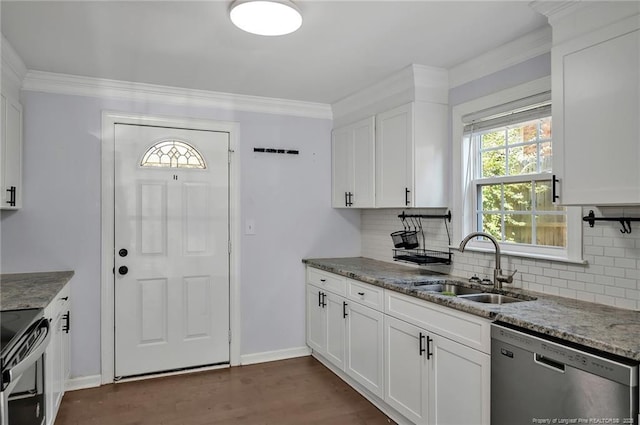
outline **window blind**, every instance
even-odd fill
[[[545,92],[539,94],[463,116],[461,121],[465,124],[464,131],[465,134],[474,133],[484,130],[506,126],[545,117],[551,115],[551,92]]]

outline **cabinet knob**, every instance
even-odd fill
[[[119,253],[118,251],[120,257],[126,257],[128,254],[128,250],[123,248],[119,250]]]
[[[128,267],[126,266],[120,266],[118,269],[119,274],[122,275],[126,275],[128,272]]]

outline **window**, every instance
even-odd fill
[[[553,181],[553,139],[551,109],[550,81],[548,77],[505,90],[455,106],[452,111],[453,138],[462,142],[454,145],[454,165],[459,172],[454,173],[454,192],[453,209],[461,212],[454,224],[454,238],[461,238],[474,231],[482,231],[492,235],[500,242],[502,254],[582,263],[581,212],[580,207],[562,207],[552,203]],[[466,247],[471,250],[493,250],[491,243],[483,238],[477,238]]]
[[[150,147],[144,154],[140,164],[143,167],[155,167],[205,169],[206,165],[202,156],[193,146],[184,141],[170,139],[172,140],[163,140]]]
[[[535,112],[542,117],[520,121],[516,114],[510,118],[512,123],[494,128],[490,120],[481,124],[482,130],[470,133],[472,149],[475,155],[475,175],[472,183],[476,197],[476,230],[491,234],[500,241],[511,243],[558,247],[566,247],[566,210],[552,204],[552,140],[550,107],[541,107]]]

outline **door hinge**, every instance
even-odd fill
[[[231,248],[232,250],[231,246],[231,242],[229,239],[228,244],[228,253],[231,254]]]
[[[228,338],[230,344],[232,340],[232,334],[230,329],[228,332]]]
[[[228,152],[228,163],[231,164],[231,159],[232,153],[236,152],[235,151],[231,149],[229,149]]]

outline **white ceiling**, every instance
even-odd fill
[[[230,1],[213,0],[207,1],[19,1],[1,0],[1,31],[31,71],[35,70],[232,93],[326,103],[333,103],[388,76],[412,63],[449,68],[547,25],[546,18],[532,10],[525,1],[344,1],[300,0],[296,2],[303,13],[303,27],[295,33],[278,37],[261,37],[246,33],[234,27],[227,14]]]

